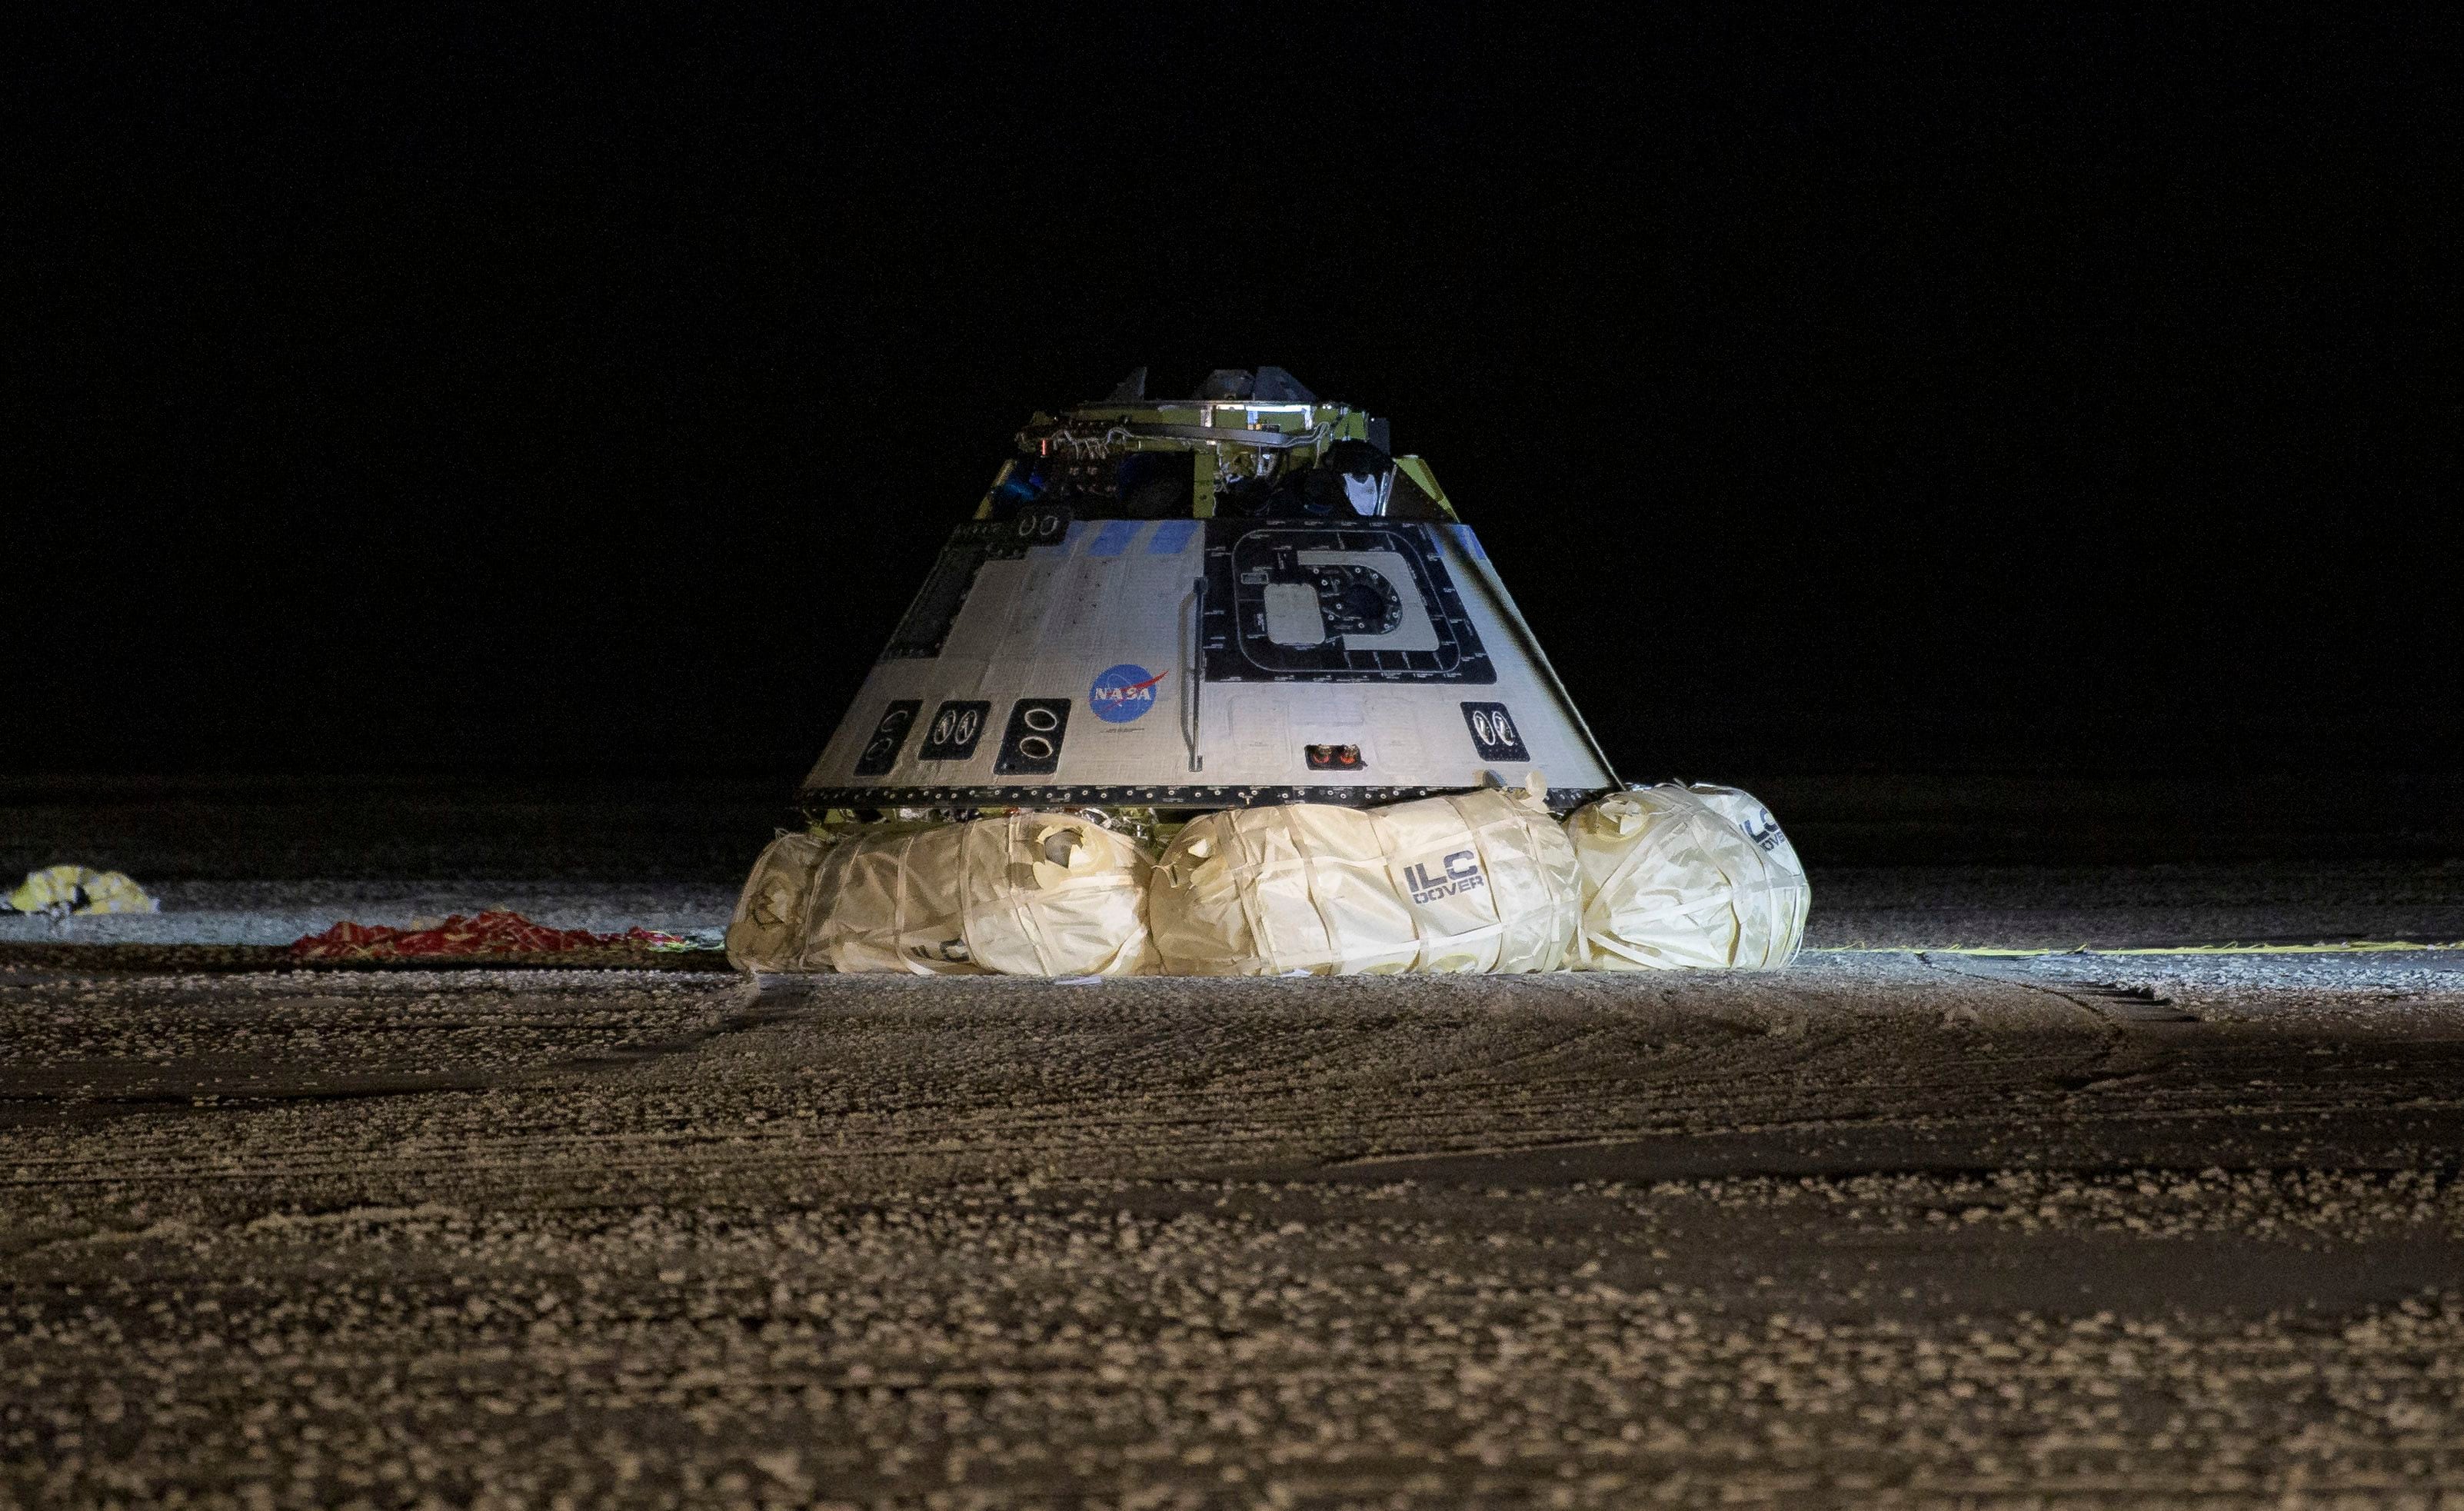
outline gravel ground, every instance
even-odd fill
[[[2372,940],[2464,943],[2464,868],[2391,862],[2296,865],[2267,863],[2125,867],[1833,866],[1816,870],[1808,941],[1815,948],[2131,948],[2190,944]],[[715,933],[727,924],[741,880],[631,883],[481,879],[397,882],[324,878],[276,881],[180,881],[155,884],[161,913],[69,918],[0,915],[0,965],[27,946],[283,946],[342,919],[400,926],[434,923],[446,915],[507,907],[549,927],[616,932],[634,926],[681,933]]]
[[[1848,777],[1757,780],[1815,868],[1814,954],[1777,975],[1266,982],[830,979],[759,994],[685,955],[653,970],[268,972],[285,942],[343,917],[399,925],[501,905],[562,928],[713,929],[782,809],[780,782],[0,778],[0,874],[64,860],[128,869],[165,900],[155,917],[0,924],[0,1506],[1929,1504],[2464,1504],[2464,953],[1979,957],[1945,948],[2464,938],[2464,809],[2451,776],[2344,781]]]
[[[1869,775],[1744,778],[1781,815],[1812,870],[1815,899],[1809,937],[1816,947],[1997,945],[2037,948],[2365,938],[2464,942],[2464,778],[2380,774],[2341,779]],[[162,899],[162,914],[47,921],[0,914],[0,965],[24,945],[277,947],[343,919],[403,926],[501,905],[554,927],[616,932],[634,925],[682,933],[722,927],[750,861],[788,814],[789,778],[727,781],[392,777],[0,778],[0,882],[38,865],[69,862],[125,870]]]
[[[2464,954],[1975,958],[1825,953],[1777,975],[1269,982],[830,979],[759,995],[726,977],[651,973],[73,974],[0,967],[0,1504],[2442,1504],[2464,1497]]]

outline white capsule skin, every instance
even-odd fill
[[[1468,527],[1420,518],[1070,519],[1065,528],[985,520],[960,527],[803,784],[805,808],[1066,802],[1213,808],[1284,799],[1364,803],[1487,785],[1521,785],[1541,771],[1554,806],[1565,808],[1618,784]]]

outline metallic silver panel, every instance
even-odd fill
[[[864,794],[880,806],[1044,801],[1237,803],[1250,791],[1383,796],[1521,782],[1535,769],[1563,792],[1603,791],[1617,782],[1466,526],[1403,521],[1077,519],[1050,545],[989,540],[1000,526],[963,526],[804,783],[806,806],[853,805]],[[1275,574],[1314,587],[1341,624],[1319,652],[1243,649],[1265,642],[1262,592]],[[1309,745],[1357,746],[1357,770],[1310,770]],[[1027,729],[1022,705],[1068,709],[1052,732]],[[904,732],[885,770],[876,734],[888,717]],[[1493,736],[1483,744],[1468,712],[1476,704]],[[1493,738],[1501,705],[1517,740]],[[1249,634],[1238,618],[1245,605],[1261,619]],[[917,710],[899,721],[891,708],[913,702]],[[961,594],[950,580],[972,569]],[[1166,800],[1129,794],[1188,794]]]

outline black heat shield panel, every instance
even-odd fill
[[[1271,682],[1493,684],[1497,676],[1427,524],[1408,521],[1219,518],[1207,521],[1204,671],[1206,682]],[[1292,558],[1302,551],[1390,551],[1405,558],[1416,580],[1394,587],[1418,598],[1427,612],[1438,645],[1429,650],[1347,649],[1338,634],[1314,646],[1278,645],[1266,637],[1263,592],[1270,582],[1298,579]],[[1341,623],[1339,612],[1330,612],[1330,623]]]

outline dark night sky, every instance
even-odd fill
[[[118,21],[20,40],[6,123],[26,176],[6,229],[5,770],[621,767],[795,774],[812,757],[945,532],[969,508],[1029,408],[1096,395],[1139,361],[1166,375],[1267,362],[1392,419],[1398,447],[1432,458],[1626,775],[1729,777],[1871,763],[2267,768],[2453,764],[2464,682],[2455,600],[2457,29],[2449,10],[2337,13],[2277,31],[2241,11],[2196,20],[1747,23],[1425,7],[1329,21],[1327,10],[1030,10],[995,28],[971,8],[870,24],[706,14],[561,33],[517,31],[485,13],[339,9],[276,31],[235,19]]]

